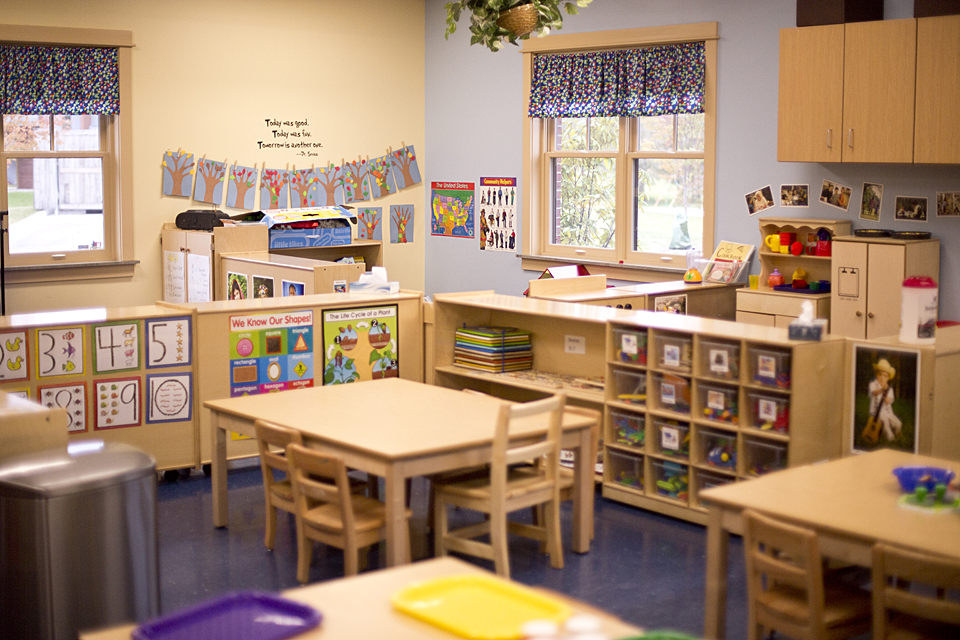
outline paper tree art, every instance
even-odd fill
[[[344,202],[349,203],[368,200],[370,196],[367,174],[368,170],[366,161],[355,161],[345,163],[342,168],[343,172],[344,196]]]
[[[390,156],[384,156],[371,160],[368,164],[368,171],[370,182],[372,198],[377,199],[396,192],[397,188],[392,174]]]
[[[413,241],[413,230],[414,228],[412,223],[414,211],[414,205],[391,205],[390,210],[391,236],[391,243],[409,243]]]
[[[194,171],[193,154],[180,151],[175,153],[167,151],[162,162],[163,170],[163,182],[162,189],[164,195],[183,197],[189,197],[192,185],[192,178]]]
[[[377,240],[382,242],[382,210],[380,207],[358,208],[358,239]]]
[[[316,200],[316,204],[310,206],[331,206],[344,203],[343,190],[342,169],[330,163],[326,168],[315,168],[316,180],[313,184],[311,192],[311,197]]]
[[[220,205],[223,198],[223,185],[226,175],[226,163],[202,159],[198,162],[197,171],[198,178],[195,183],[194,200]]]
[[[421,182],[420,174],[417,163],[413,145],[409,145],[399,150],[395,151],[390,155],[393,172],[393,177],[399,190],[412,186]]]
[[[269,169],[264,168],[261,178],[260,199],[260,208],[264,210],[286,209],[288,205],[289,177],[289,171]]]
[[[226,207],[241,208],[251,210],[254,208],[255,198],[256,191],[252,188],[256,185],[258,172],[256,168],[245,167],[234,164],[231,170],[228,181]]]
[[[291,203],[293,208],[303,208],[315,206],[315,198],[310,195],[311,190],[316,191],[311,187],[317,180],[315,169],[309,169],[293,171],[290,178],[291,190]]]

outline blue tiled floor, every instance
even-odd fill
[[[598,493],[595,514],[596,534],[589,554],[579,555],[566,550],[564,570],[553,570],[535,542],[511,537],[510,546],[512,578],[522,583],[547,587],[589,603],[646,629],[669,628],[700,637],[703,632],[706,528],[605,500]],[[212,525],[210,479],[195,471],[178,481],[160,483],[158,491],[161,597],[161,611],[166,613],[229,591],[248,589],[277,591],[296,586],[296,548],[293,516],[279,515],[276,548],[269,553],[263,545],[265,515],[260,466],[242,465],[228,473],[230,513],[229,528],[215,529]],[[746,608],[742,546],[738,538],[731,542],[727,639],[746,638]],[[413,483],[412,553],[415,560],[429,557],[432,542],[425,534],[427,483],[418,480]],[[341,551],[316,545],[309,580],[320,581],[341,577],[344,568]],[[562,512],[565,543],[569,543],[571,511],[567,503]],[[380,567],[380,554],[375,551],[369,557],[369,571]],[[467,559],[490,569],[493,564]]]

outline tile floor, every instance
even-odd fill
[[[648,629],[673,629],[699,637],[703,632],[706,531],[702,527],[605,500],[598,493],[596,507],[596,535],[590,553],[581,556],[566,550],[564,570],[553,570],[535,542],[513,537],[510,544],[512,578],[524,584],[541,585],[570,595]],[[175,482],[160,482],[158,489],[161,607],[163,614],[230,591],[252,589],[275,591],[296,587],[296,548],[293,516],[279,515],[277,545],[272,553],[264,548],[264,505],[260,468],[247,461],[229,471],[230,527],[216,530],[212,525],[210,480],[197,470]],[[742,546],[737,538],[731,542],[727,639],[746,638],[746,608]],[[426,517],[426,481],[413,482],[412,552],[415,560],[431,556],[432,541],[424,534]],[[319,581],[342,577],[343,559],[341,551],[316,545],[309,579]],[[564,535],[569,542],[571,512],[568,503],[562,511]],[[369,570],[380,567],[380,553],[370,553]],[[471,560],[491,569],[493,563]]]

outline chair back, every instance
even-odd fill
[[[545,480],[556,485],[558,479],[562,416],[566,395],[561,393],[541,400],[524,403],[502,403],[497,417],[491,464],[491,490],[494,495],[505,488],[509,465],[542,460],[541,469]],[[535,436],[518,438],[517,427],[522,423],[526,427],[535,426],[543,431]]]
[[[874,630],[876,638],[886,638],[888,623],[888,611],[903,613],[915,617],[951,625],[960,625],[960,602],[943,597],[947,590],[960,590],[960,561],[913,551],[878,542],[873,548],[873,600]],[[927,595],[923,595],[923,589],[910,589],[911,585],[919,584],[932,588]]]
[[[319,504],[329,503],[338,506],[344,531],[351,531],[355,528],[353,507],[346,465],[341,457],[305,448],[301,445],[294,444],[287,446],[286,453],[293,490],[296,512],[301,516]]]
[[[814,626],[823,624],[824,592],[823,571],[816,533],[811,530],[781,522],[750,510],[745,510],[743,514],[744,526],[743,540],[747,574],[749,605],[763,610],[772,609],[774,613],[778,612],[777,599],[769,594],[773,588],[786,586],[790,592],[798,591],[806,595],[797,599],[808,603],[807,611],[791,611],[792,616],[799,622]]]
[[[264,485],[269,489],[275,482],[272,470],[276,470],[288,474],[288,464],[284,453],[287,446],[291,444],[302,444],[302,436],[299,431],[291,429],[262,420],[256,420],[255,425],[256,437],[259,452]]]

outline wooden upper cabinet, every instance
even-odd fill
[[[917,38],[916,113],[914,163],[945,163],[960,164],[960,15],[918,19]]]
[[[778,161],[841,162],[841,140],[844,76],[844,24],[811,27],[780,29],[778,124]]]
[[[913,161],[914,110],[916,67],[916,19],[908,19],[853,23],[845,25],[844,51],[844,82],[842,158],[844,162],[874,162],[909,163]]]

